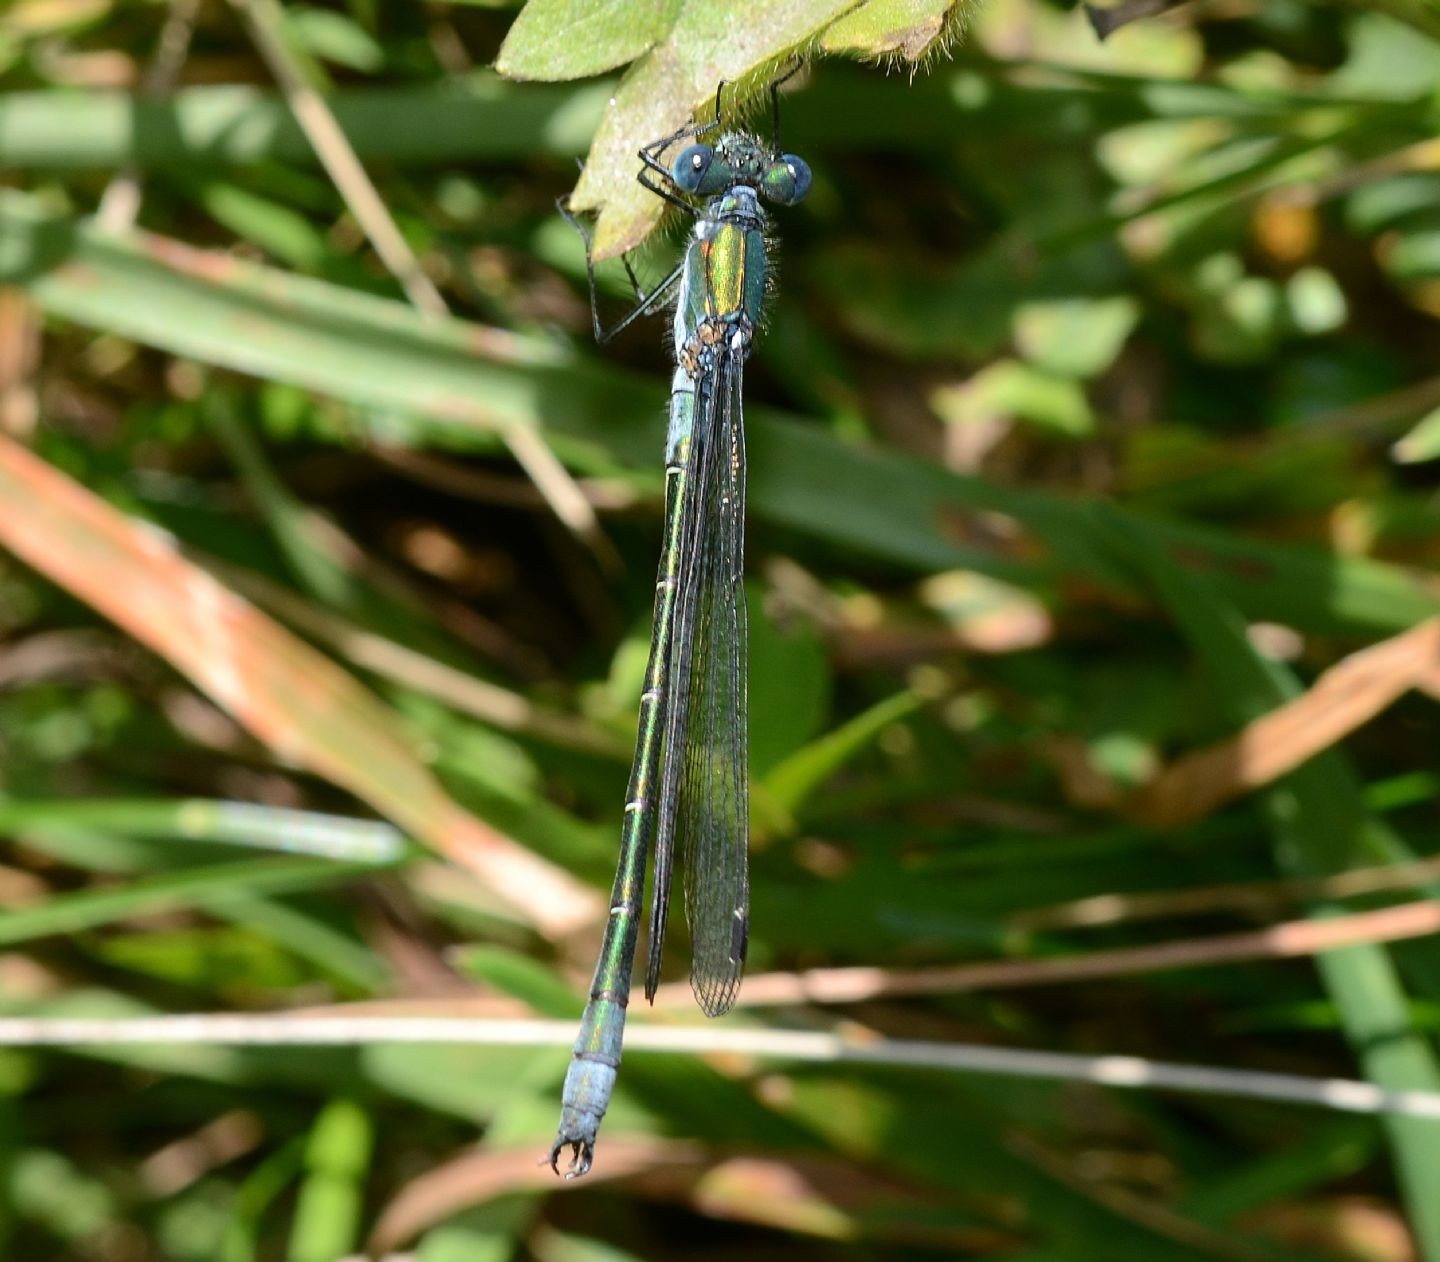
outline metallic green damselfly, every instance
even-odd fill
[[[748,940],[747,633],[743,570],[746,463],[741,380],[772,275],[763,201],[789,206],[803,199],[812,183],[808,166],[778,146],[778,81],[770,88],[774,123],[769,144],[742,130],[722,133],[712,145],[699,139],[719,128],[723,86],[717,91],[714,121],[685,127],[641,149],[640,183],[696,220],[682,262],[649,294],[638,293],[637,307],[609,331],[601,327],[587,235],[587,263],[595,336],[602,343],[673,294],[675,358],[667,440],[664,544],[658,569],[649,660],[641,699],[637,742],[624,810],[620,854],[604,939],[564,1087],[561,1122],[548,1160],[558,1174],[561,1151],[571,1148],[567,1178],[586,1174],[619,1067],[648,854],[655,849],[655,881],[650,908],[645,994],[652,1001],[658,984],[677,836],[685,867],[686,911],[692,938],[692,987],[703,1012],[714,1017],[728,1010],[737,994]],[[693,140],[666,166],[664,151],[684,140]],[[584,235],[584,230],[562,205],[566,219]]]

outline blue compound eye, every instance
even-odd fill
[[[762,177],[761,190],[767,199],[779,205],[792,205],[803,199],[811,188],[812,177],[809,165],[795,155],[785,154],[769,166]]]
[[[708,194],[720,191],[729,183],[729,173],[724,162],[716,162],[715,150],[710,145],[696,144],[687,147],[674,159],[671,169],[671,177],[675,184],[685,192],[697,194]]]

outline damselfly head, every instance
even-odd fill
[[[752,136],[742,133],[726,133],[713,146],[701,143],[688,146],[673,160],[671,174],[674,183],[685,192],[711,197],[739,184],[755,188],[770,202],[780,205],[792,205],[803,199],[810,189],[812,178],[808,165],[796,155],[775,153]]]

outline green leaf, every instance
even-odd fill
[[[1419,463],[1440,458],[1440,407],[1429,412],[1393,446],[1392,453],[1395,459],[1403,463]]]
[[[22,1217],[42,1226],[59,1240],[77,1245],[100,1232],[116,1216],[115,1194],[92,1172],[54,1151],[34,1148],[16,1153],[12,1147],[11,1166],[8,1172],[9,1196]]]
[[[417,1262],[509,1262],[519,1254],[531,1234],[535,1212],[534,1202],[528,1197],[509,1197],[495,1200],[471,1208],[425,1234],[416,1256]]]
[[[961,385],[943,387],[931,393],[930,404],[947,424],[962,426],[984,425],[999,420],[1014,419],[1072,438],[1086,437],[1095,431],[1095,418],[1082,385],[1070,376],[1055,376],[1016,360],[999,360],[987,366]]]
[[[1418,38],[1412,28],[1374,6],[1371,11],[1356,13],[1350,58],[1330,79],[1330,87],[1339,93],[1403,100],[1431,93],[1440,75],[1440,46],[1435,39]],[[1416,8],[1430,23],[1432,36],[1440,36],[1434,4],[1427,1]]]
[[[496,1113],[514,1106],[532,1078],[547,1068],[551,1060],[563,1070],[565,1059],[559,1051],[540,1057],[532,1048],[475,1048],[456,1046],[381,1043],[366,1048],[361,1055],[367,1077],[379,1087],[402,1100],[413,1102],[431,1111],[479,1123],[488,1123]]]
[[[241,1003],[261,992],[281,993],[287,987],[303,984],[305,977],[296,964],[258,934],[232,927],[213,926],[197,929],[108,934],[94,949],[97,957],[116,967],[197,990],[208,990],[226,996],[227,1002]]]
[[[1041,248],[1026,231],[992,238],[983,249],[955,264],[873,246],[843,248],[836,251],[818,280],[847,325],[882,348],[891,348],[908,359],[932,356],[991,357],[1010,341],[1021,304],[1100,297],[1130,282],[1130,267],[1112,239],[1098,239],[1063,250]]]
[[[495,65],[507,77],[524,80],[558,81],[585,77],[628,64],[666,36],[673,25],[684,0],[530,0],[510,28]]]
[[[102,844],[108,845],[112,834],[196,842],[199,849],[221,844],[292,853],[308,853],[356,863],[390,864],[404,859],[406,845],[400,832],[380,821],[271,807],[256,803],[191,798],[146,800],[92,797],[82,800],[0,800],[0,829],[48,832],[57,830],[104,829]],[[125,851],[119,850],[117,864],[101,870],[135,871],[139,865],[124,863]]]
[[[1331,1183],[1358,1175],[1372,1158],[1379,1139],[1372,1121],[1342,1116],[1331,1119],[1318,1128],[1303,1145],[1290,1146],[1260,1160],[1218,1173],[1187,1194],[1183,1206],[1203,1222],[1221,1223],[1232,1221],[1280,1198],[1292,1199]]]
[[[906,61],[916,62],[941,42],[949,25],[963,22],[966,10],[973,7],[973,0],[867,0],[851,12],[837,19],[824,31],[819,46],[828,53],[847,53],[868,56],[897,55]]]
[[[594,230],[595,258],[612,258],[638,245],[659,221],[665,203],[635,181],[636,150],[683,127],[712,106],[720,84],[730,85],[721,102],[724,119],[731,122],[755,98],[777,69],[855,0],[801,0],[749,8],[744,23],[736,23],[733,9],[704,0],[687,0],[666,39],[633,64],[612,98],[597,131],[584,171],[569,202],[576,211],[599,211]]]
[[[1022,303],[1014,315],[1014,340],[1023,357],[1049,373],[1083,378],[1096,376],[1110,367],[1140,318],[1139,303],[1127,294],[1095,299],[1073,298]]]
[[[1440,274],[1440,230],[1408,232],[1402,235],[1382,252],[1382,260],[1388,272],[1397,279],[1404,281],[1428,280]]]
[[[1345,202],[1346,224],[1356,233],[1373,234],[1418,218],[1430,217],[1440,205],[1440,173],[1421,171],[1407,172],[1362,184],[1349,195]]]
[[[254,194],[235,185],[214,181],[203,184],[198,195],[199,204],[218,222],[240,237],[258,245],[280,261],[298,269],[311,270],[319,267],[332,253],[323,236],[306,216],[295,210]]]
[[[381,44],[362,26],[348,15],[330,10],[292,5],[286,8],[286,25],[291,36],[310,55],[359,72],[370,73],[380,70],[385,64],[385,53]]]
[[[1307,267],[1299,270],[1287,280],[1284,291],[1290,321],[1300,332],[1313,336],[1331,332],[1343,325],[1348,315],[1348,303],[1343,290],[1330,272],[1318,267]]]

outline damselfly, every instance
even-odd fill
[[[656,874],[650,909],[645,995],[652,1000],[658,983],[677,835],[684,857],[687,916],[692,936],[692,988],[707,1016],[728,1010],[738,990],[748,936],[747,638],[743,567],[746,464],[741,379],[772,276],[763,200],[789,206],[804,198],[812,182],[808,166],[779,146],[778,86],[771,84],[772,136],[769,144],[744,131],[723,132],[711,145],[700,140],[719,128],[724,83],[716,93],[715,120],[685,127],[641,149],[639,183],[696,220],[682,262],[648,294],[610,331],[600,325],[588,234],[562,205],[562,214],[585,237],[594,332],[602,344],[673,292],[675,358],[667,440],[664,542],[657,577],[651,643],[608,925],[564,1088],[560,1126],[548,1160],[558,1174],[561,1151],[571,1148],[567,1178],[586,1174],[619,1067],[648,857],[653,842]],[[666,167],[664,152],[682,140],[693,140]]]

